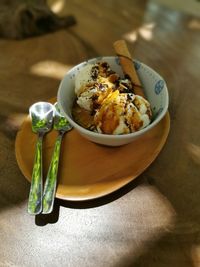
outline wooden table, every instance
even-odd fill
[[[74,14],[77,19],[77,25],[65,30],[42,36],[19,41],[0,40],[0,169],[0,267],[13,266],[17,267],[34,266],[67,266],[74,267],[78,266],[89,267],[122,266],[161,267],[168,266],[183,267],[200,266],[200,158],[200,113],[199,109],[200,95],[200,42],[199,19],[154,4],[150,1],[88,1],[67,1],[60,14]],[[164,77],[168,85],[170,98],[169,110],[171,118],[171,130],[166,145],[154,163],[137,179],[111,195],[91,201],[83,202],[56,201],[54,212],[50,215],[41,215],[34,217],[27,214],[27,200],[30,186],[21,173],[16,163],[14,145],[17,130],[32,103],[54,97],[61,79],[66,71],[83,60],[97,56],[114,54],[112,45],[114,41],[121,38],[126,39],[130,50],[134,57],[152,67]]]

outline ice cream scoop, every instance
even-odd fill
[[[77,102],[79,106],[89,111],[91,111],[96,108],[100,105],[104,98],[106,98],[111,91],[112,91],[115,86],[116,85],[112,82],[119,77],[114,77],[109,65],[105,62],[100,62],[102,63],[93,64],[89,64],[82,68],[80,72],[76,75],[75,84],[75,92],[77,96]]]
[[[91,73],[93,66],[92,64],[87,64],[86,66],[82,68],[80,72],[77,73],[75,81],[75,92],[77,96],[80,95],[80,94],[84,88],[88,83],[93,83],[94,81],[91,75]]]
[[[110,134],[125,134],[137,131],[145,127],[150,123],[151,119],[151,113],[150,104],[145,99],[140,96],[135,95],[132,93],[121,93],[117,90],[113,92],[103,101],[101,106],[94,116],[94,121],[96,128],[99,133]]]

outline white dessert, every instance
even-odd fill
[[[117,74],[112,71],[107,63],[103,62],[104,63],[92,64],[88,64],[77,74],[75,82],[75,92],[77,96],[77,103],[79,107],[91,113],[94,117],[92,129],[100,133],[109,134],[115,134],[115,135],[131,133],[142,129],[150,124],[152,115],[150,105],[148,101],[142,97],[134,94],[132,86],[128,79],[121,79]]]
[[[108,97],[103,101],[101,107],[97,111],[94,117],[94,121],[98,132],[102,133],[113,134],[124,134],[134,132],[139,130],[147,126],[150,122],[150,106],[148,102],[143,98],[132,93],[121,93],[117,90],[113,91],[115,92],[110,93]]]

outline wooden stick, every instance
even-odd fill
[[[129,76],[134,87],[134,93],[137,95],[139,95],[145,98],[144,92],[143,92],[141,83],[138,76],[133,63],[132,58],[129,51],[125,41],[123,40],[117,40],[113,45],[116,53],[119,57],[121,66],[124,73],[124,74]]]

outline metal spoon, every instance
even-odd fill
[[[45,102],[37,102],[30,107],[29,112],[30,115],[32,119],[32,128],[33,132],[38,134],[38,140],[37,140],[35,156],[32,175],[31,186],[29,195],[28,206],[28,213],[32,215],[34,215],[39,214],[42,210],[42,191],[43,187],[42,170],[42,143],[44,135],[52,128],[53,117],[54,113],[54,107],[52,104]]]
[[[59,163],[60,151],[62,140],[63,135],[68,131],[72,129],[72,127],[67,120],[63,115],[59,109],[57,103],[54,104],[55,108],[54,124],[53,128],[59,131],[55,144],[50,166],[48,172],[47,177],[45,183],[43,197],[43,214],[47,214],[52,212],[55,197],[57,180],[57,175]]]

